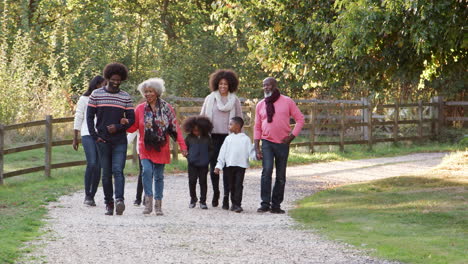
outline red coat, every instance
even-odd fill
[[[144,111],[146,102],[138,105],[135,110],[135,123],[126,131],[131,133],[138,130],[140,137],[138,144],[139,152],[140,159],[150,159],[153,163],[162,164],[169,164],[171,160],[170,155],[170,149],[169,145],[170,139],[168,134],[167,136],[167,140],[165,145],[161,147],[161,151],[157,151],[151,148],[150,150],[146,149],[144,142],[144,130],[145,126],[144,117]],[[179,125],[176,120],[177,138],[177,142],[181,150],[187,150],[187,148]],[[171,105],[167,104],[173,112],[175,112]]]

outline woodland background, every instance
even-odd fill
[[[188,97],[202,97],[208,94],[208,75],[217,68],[232,68],[238,72],[241,82],[239,95],[246,98],[257,98],[261,96],[261,80],[269,75],[278,78],[282,92],[294,98],[344,99],[358,99],[365,96],[376,102],[414,101],[440,95],[453,100],[466,100],[468,34],[467,29],[467,0],[326,0],[304,1],[256,0],[232,1],[190,0],[186,1],[162,0],[3,0],[0,4],[0,123],[9,124],[44,118],[45,114],[69,117],[73,112],[75,98],[86,90],[88,81],[109,62],[116,61],[126,64],[130,71],[129,79],[122,87],[134,95],[137,83],[149,77],[162,77],[166,82],[167,94]]]

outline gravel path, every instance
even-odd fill
[[[104,216],[102,189],[98,191],[96,199],[98,207],[87,207],[82,204],[84,193],[80,192],[61,197],[59,201],[49,205],[49,217],[45,228],[46,234],[39,240],[32,243],[35,249],[22,263],[270,263],[393,263],[367,256],[363,252],[344,244],[327,240],[312,231],[303,230],[287,215],[262,214],[256,213],[259,202],[260,169],[248,169],[245,177],[243,203],[244,212],[240,214],[211,207],[207,210],[189,209],[188,180],[186,174],[166,175],[163,205],[164,216],[158,217],[153,214],[149,216],[142,215],[143,207],[136,207],[132,205],[136,187],[135,178],[128,178],[126,186],[126,202],[127,208],[123,216]],[[285,200],[282,207],[287,210],[293,208],[295,200],[332,185],[419,173],[439,164],[445,153],[426,153],[395,157],[314,164],[288,168]],[[212,196],[209,190],[208,197]]]

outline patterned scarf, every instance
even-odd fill
[[[163,146],[167,143],[167,132],[175,141],[177,137],[176,122],[176,117],[174,113],[167,102],[159,98],[158,97],[156,104],[157,109],[153,110],[149,104],[147,103],[145,107],[144,119],[145,121],[145,136],[144,141],[146,149],[153,149],[159,152]]]
[[[280,93],[278,89],[275,89],[272,93],[272,95],[268,97],[265,98],[266,109],[267,115],[267,122],[270,123],[273,121],[273,116],[275,113],[274,102],[276,102],[280,96]]]

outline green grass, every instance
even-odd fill
[[[52,170],[52,178],[45,179],[42,172],[34,173],[5,179],[5,184],[0,187],[0,263],[13,263],[26,251],[31,250],[24,246],[24,242],[35,239],[40,235],[39,230],[43,223],[43,219],[46,212],[44,205],[51,201],[55,201],[59,196],[73,192],[82,188],[84,166]],[[449,151],[460,150],[460,146],[447,144],[429,143],[431,144],[402,146],[396,147],[390,144],[377,145],[373,151],[367,151],[366,147],[354,146],[347,146],[345,152],[327,152],[305,153],[292,148],[289,160],[289,165],[295,165],[330,161],[400,155],[416,152]],[[42,149],[5,155],[5,172],[42,165],[44,161]],[[69,146],[53,147],[52,159],[54,163],[84,159],[84,154],[81,146],[79,151],[75,151]],[[184,173],[187,169],[186,159],[179,155],[179,159],[166,166],[165,173]],[[128,160],[124,173],[134,175],[138,174],[138,167]],[[257,161],[252,163],[252,167],[261,167],[261,162]],[[132,153],[130,144],[128,153]]]
[[[468,185],[463,183],[439,178],[421,177],[396,177],[362,184],[350,185],[334,189],[322,191],[298,202],[298,207],[290,212],[291,216],[298,221],[330,238],[352,244],[360,248],[369,249],[370,253],[383,258],[412,263],[466,263],[466,252],[468,252],[468,207],[466,203],[468,196]]]
[[[52,178],[45,178],[41,175],[37,173],[30,174],[6,180],[6,184],[0,187],[0,263],[14,263],[17,258],[23,253],[28,251],[28,248],[23,248],[24,242],[32,240],[40,235],[39,229],[43,224],[43,219],[46,212],[45,206],[48,202],[55,201],[62,195],[75,191],[81,186],[82,180],[82,168],[67,169],[55,170]]]

